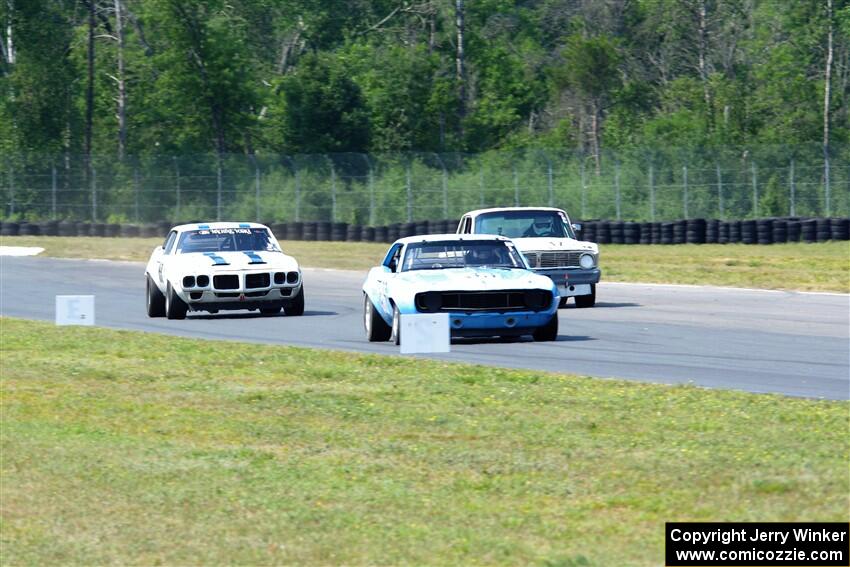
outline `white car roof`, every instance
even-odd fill
[[[499,208],[492,208],[480,209],[469,211],[463,215],[476,216],[485,213],[521,211],[537,211],[566,212],[562,209],[549,207],[503,207]]]
[[[483,234],[465,234],[447,233],[445,234],[433,234],[407,237],[399,239],[394,243],[408,244],[415,243],[440,242],[449,240],[458,241],[509,241],[510,239],[503,236]]]
[[[172,230],[182,231],[189,230],[214,229],[235,228],[268,228],[267,226],[259,223],[249,222],[237,222],[230,221],[226,222],[203,222],[179,225],[172,228]]]

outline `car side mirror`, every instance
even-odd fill
[[[582,228],[582,224],[580,223],[572,223],[571,226],[573,229],[573,230],[577,232],[581,232]]]

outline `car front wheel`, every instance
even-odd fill
[[[364,294],[364,326],[367,338],[369,342],[382,342],[390,339],[391,333],[391,328],[383,319],[375,307],[368,295]]]
[[[284,311],[287,316],[300,316],[304,314],[305,308],[304,286],[302,285],[298,294],[290,303],[289,305],[284,307]]]
[[[576,296],[575,298],[576,308],[589,308],[595,306],[596,296],[596,284],[591,284],[591,293],[588,295]]]
[[[168,282],[165,297],[165,314],[167,318],[172,320],[185,319],[188,309],[187,305],[176,293],[170,283]]]
[[[146,276],[146,303],[147,313],[149,317],[163,317],[165,314],[165,297],[149,276]]]
[[[558,334],[558,317],[557,312],[552,316],[549,322],[535,330],[533,334],[534,341],[553,341],[557,340]]]
[[[401,338],[400,319],[400,313],[397,306],[393,305],[393,314],[391,340],[395,345],[400,345]]]

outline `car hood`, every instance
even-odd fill
[[[397,284],[411,290],[422,291],[438,291],[461,290],[476,291],[518,289],[542,289],[551,290],[553,285],[551,279],[523,269],[467,268],[451,269],[420,270],[403,272],[394,279]]]
[[[194,253],[180,254],[173,257],[181,267],[194,270],[206,270],[212,268],[223,271],[240,270],[270,270],[293,271],[298,270],[298,263],[294,258],[281,252],[261,251],[254,252],[238,252]],[[255,258],[259,258],[263,263],[253,263]]]
[[[536,238],[515,238],[511,239],[520,252],[531,251],[586,251],[594,253],[598,253],[598,247],[595,243],[567,238],[534,237]]]

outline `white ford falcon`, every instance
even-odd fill
[[[257,223],[216,222],[175,226],[169,233],[163,245],[154,249],[145,270],[147,314],[151,317],[166,317],[170,319],[184,319],[188,311],[205,311],[216,314],[219,310],[257,310],[266,315],[278,314],[282,308],[287,315],[302,315],[304,311],[304,293],[300,268],[295,259],[283,253],[278,242],[268,227]]]

